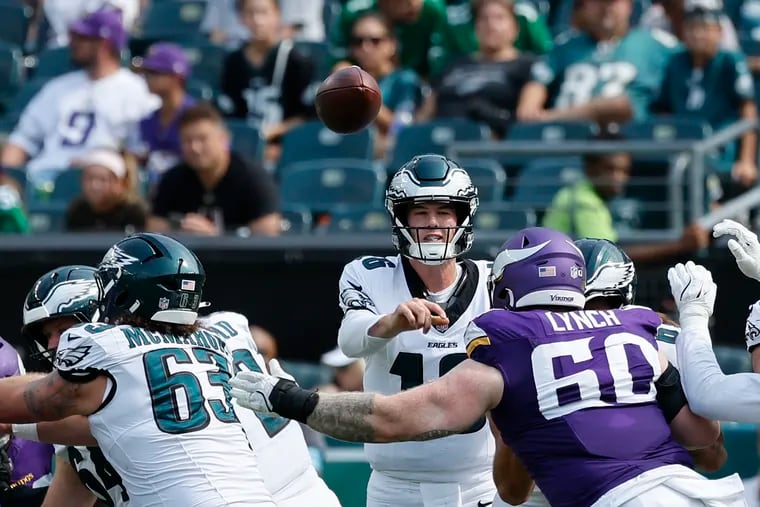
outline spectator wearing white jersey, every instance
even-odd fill
[[[83,69],[51,79],[34,97],[24,110],[16,127],[2,151],[0,162],[4,167],[18,167],[26,165],[31,180],[42,171],[59,171],[69,166],[71,160],[94,147],[120,148],[133,124],[158,107],[158,99],[150,94],[144,80],[129,70],[120,68],[119,52],[125,47],[127,40],[120,13],[112,10],[101,10],[86,16],[70,25],[71,43],[71,59]]]

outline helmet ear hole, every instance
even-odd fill
[[[128,297],[128,295],[126,291],[120,291],[114,299],[114,304],[117,306],[122,306],[127,303]]]

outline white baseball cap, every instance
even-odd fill
[[[351,358],[347,356],[341,351],[339,347],[336,348],[328,352],[324,353],[321,357],[321,363],[328,366],[336,368],[344,367],[349,365],[353,363],[359,359],[355,358]]]
[[[75,159],[73,165],[84,167],[91,165],[96,165],[104,167],[108,169],[112,172],[120,179],[126,177],[127,171],[124,159],[119,153],[113,150],[104,148],[98,148],[89,151],[82,156]]]

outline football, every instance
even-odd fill
[[[380,109],[382,102],[381,92],[375,79],[369,74],[356,65],[336,71],[325,79],[318,89],[315,100],[316,111],[321,121],[331,130],[337,133],[345,134],[358,132],[374,121]]]

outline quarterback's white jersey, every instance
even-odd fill
[[[305,494],[314,486],[315,478],[320,482],[324,493],[327,487],[317,476],[300,426],[297,422],[277,416],[261,415],[240,407],[233,401],[236,413],[244,428],[258,460],[260,469],[267,487],[272,494],[277,505],[283,505],[293,497],[303,494],[312,498],[312,504],[322,507],[339,506],[337,498],[329,492],[334,501],[330,503],[313,503],[325,495],[311,495]],[[200,320],[203,327],[224,338],[233,357],[234,371],[267,371],[264,359],[258,352],[250,332],[248,320],[243,315],[231,312],[216,312]]]
[[[211,331],[202,329],[188,336],[165,335],[126,325],[82,324],[71,328],[64,333],[58,347],[55,363],[59,375],[72,381],[85,381],[97,375],[105,374],[110,381],[102,406],[89,417],[91,431],[104,455],[122,478],[133,506],[221,507],[226,506],[275,506],[259,471],[256,457],[237,418],[230,398],[228,381],[232,373],[232,356],[224,340]]]
[[[160,105],[160,100],[149,92],[144,79],[127,69],[120,69],[114,73],[97,80],[92,80],[85,71],[76,71],[51,79],[34,97],[24,110],[14,131],[9,138],[9,142],[22,148],[31,157],[26,167],[32,179],[38,171],[65,169],[73,159],[93,148],[107,148],[120,149],[134,123],[146,116]]]
[[[365,337],[370,343],[367,348],[364,387],[366,391],[391,394],[432,381],[449,371],[466,358],[464,333],[471,319],[491,308],[486,283],[490,265],[487,261],[460,261],[462,274],[447,306],[443,304],[450,321],[449,327],[439,329],[433,327],[426,335],[420,330],[404,332],[389,340],[367,337],[367,331],[382,314],[392,313],[399,304],[415,297],[425,298],[424,286],[411,266],[399,256],[363,257],[350,262],[344,269],[339,283],[340,303],[344,316],[339,333],[339,344],[346,355],[356,357],[360,353],[351,341]],[[373,469],[409,481],[456,482],[491,469],[495,444],[486,420],[482,418],[469,432],[431,441],[378,444],[365,444],[366,455]]]

